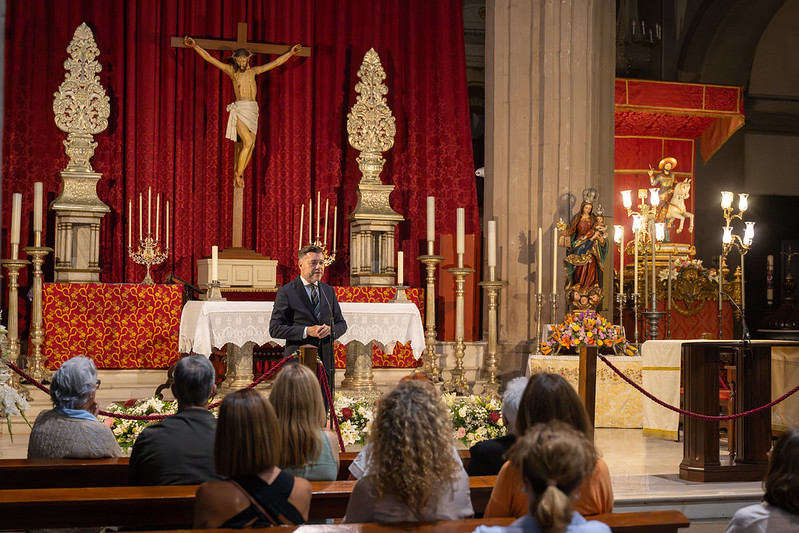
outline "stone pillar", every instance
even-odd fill
[[[488,0],[486,32],[486,158],[485,217],[498,220],[499,278],[510,283],[500,300],[499,315],[501,352],[525,356],[531,349],[537,326],[535,319],[535,293],[541,291],[546,295],[542,320],[548,324],[551,320],[548,304],[552,286],[552,231],[558,218],[568,219],[582,200],[582,190],[589,186],[597,188],[605,212],[612,215],[613,185],[615,39],[614,1],[609,0]],[[543,227],[543,288],[535,287],[537,227]],[[558,290],[560,298],[557,321],[565,314],[562,263],[564,248],[558,250]],[[514,357],[504,357],[502,368],[522,368],[521,361]],[[611,301],[612,289],[605,284],[605,306]]]

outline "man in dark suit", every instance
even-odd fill
[[[300,275],[280,288],[277,293],[270,322],[270,334],[273,338],[286,340],[285,357],[294,354],[301,345],[312,345],[317,346],[326,371],[331,392],[333,394],[335,375],[333,341],[346,332],[347,325],[343,317],[333,288],[320,281],[324,273],[324,250],[317,246],[309,245],[300,249],[298,254]]]
[[[130,485],[191,485],[222,478],[216,474],[213,455],[216,419],[208,409],[208,400],[216,392],[214,368],[206,356],[190,355],[179,360],[175,367],[172,391],[178,403],[178,413],[144,429],[135,442],[131,455],[128,480]]]

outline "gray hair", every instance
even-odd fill
[[[524,391],[529,380],[527,377],[522,376],[513,379],[507,382],[505,390],[502,396],[502,413],[506,418],[508,430],[512,433],[515,427],[518,411]]]
[[[172,387],[172,391],[178,401],[183,405],[200,406],[206,405],[210,397],[215,379],[215,370],[209,359],[202,355],[194,354],[180,359],[175,366],[174,375],[174,383]]]
[[[92,359],[82,356],[78,356],[64,362],[58,370],[54,373],[51,381],[50,394],[54,406],[69,409],[79,409],[87,402],[90,396],[97,388],[97,369]]]

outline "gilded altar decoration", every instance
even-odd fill
[[[53,108],[57,127],[68,134],[64,144],[70,160],[66,171],[93,172],[90,160],[98,144],[93,141],[93,136],[107,129],[110,112],[109,98],[100,83],[97,74],[103,68],[96,59],[99,54],[91,29],[83,22],[75,32],[67,51],[70,56],[63,64],[66,70],[65,79],[56,93]]]
[[[65,79],[54,96],[53,107],[56,127],[68,134],[64,144],[69,163],[61,173],[62,183],[61,193],[49,208],[55,212],[55,282],[99,282],[100,223],[105,214],[111,210],[97,195],[96,186],[102,174],[94,171],[90,162],[98,144],[92,137],[107,128],[110,111],[109,99],[96,74],[103,69],[97,59],[99,52],[91,30],[84,22],[77,29],[67,49],[69,57],[63,64],[66,70]]]
[[[681,315],[691,317],[697,315],[702,309],[706,301],[715,301],[718,296],[718,272],[714,269],[708,269],[703,266],[701,260],[675,261],[670,270],[667,266],[659,271],[658,277],[663,290],[658,293],[661,300],[667,298],[667,284],[670,276],[672,285],[671,295],[673,306]]]
[[[389,197],[395,186],[382,184],[380,177],[385,161],[381,153],[393,148],[396,131],[395,120],[387,104],[388,87],[382,82],[387,78],[375,49],[369,49],[357,73],[360,80],[354,88],[358,95],[354,104],[347,116],[348,141],[352,147],[360,152],[357,160],[362,176],[357,188],[357,203],[353,213],[349,215],[350,227],[350,284],[354,286],[393,286],[396,272],[395,257],[395,227],[405,218],[392,209]]]
[[[541,353],[545,355],[556,353],[566,353],[582,346],[594,346],[619,355],[635,356],[637,351],[625,338],[623,328],[612,324],[603,317],[592,310],[585,311],[575,311],[566,316],[563,322],[553,326],[552,331],[547,340],[541,343]]]

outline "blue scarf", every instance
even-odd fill
[[[68,417],[81,419],[93,421],[98,421],[98,419],[92,414],[85,410],[80,410],[72,409],[61,407],[56,407],[54,410],[57,414]]]

